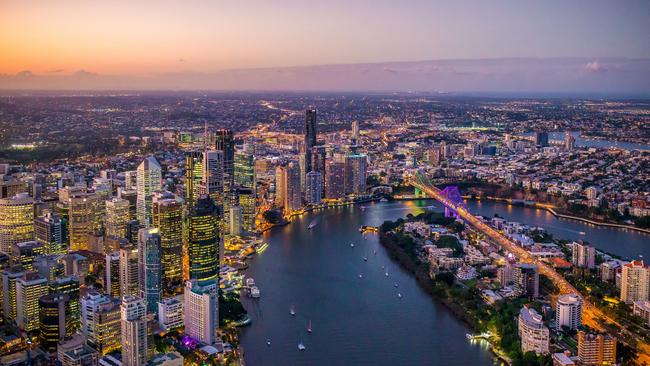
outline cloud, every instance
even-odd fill
[[[593,60],[595,61],[588,62],[584,67],[586,71],[591,72],[603,72],[607,70],[601,65],[601,63],[597,60]]]
[[[52,69],[54,70],[50,70],[45,73],[52,74],[61,73],[65,71],[64,69]]]
[[[75,76],[82,77],[94,77],[99,75],[97,73],[89,72],[85,70],[82,69],[74,73]]]

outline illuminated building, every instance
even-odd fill
[[[118,188],[117,195],[118,198],[123,199],[129,202],[129,220],[137,220],[137,190],[133,189],[134,190],[125,190],[121,188]]]
[[[162,186],[162,169],[155,157],[151,156],[143,161],[137,168],[137,202],[136,207],[137,219],[143,227],[149,227],[151,223],[152,209],[152,197],[154,192],[160,190]]]
[[[549,354],[549,329],[544,325],[542,316],[533,309],[525,306],[520,311],[518,318],[518,328],[519,336],[521,339],[521,347],[522,353],[533,352],[543,354]]]
[[[51,212],[46,212],[44,215],[39,217],[34,220],[34,236],[35,240],[44,246],[44,255],[59,254],[65,254],[67,250],[66,246],[67,238],[67,223],[57,213]]]
[[[92,291],[81,299],[81,313],[82,333],[89,344],[96,349],[103,355],[121,349],[121,323],[119,302],[117,299]]]
[[[120,310],[121,317],[122,361],[122,366],[145,366],[147,361],[148,348],[147,343],[148,339],[147,332],[146,307],[143,299],[133,296],[126,295],[122,299]]]
[[[344,164],[336,161],[329,160],[325,166],[325,197],[329,199],[339,199],[345,196],[344,182],[345,168]]]
[[[596,251],[594,247],[586,244],[581,241],[577,242],[572,242],[572,263],[577,267],[590,269],[595,268],[595,253]]]
[[[59,293],[67,295],[69,299],[69,303],[71,319],[72,320],[71,324],[73,331],[79,328],[80,304],[79,300],[80,296],[80,281],[74,276],[68,276],[55,279],[49,285],[49,293]]]
[[[571,151],[575,148],[575,144],[576,140],[574,136],[568,131],[566,133],[565,131],[564,144],[564,149],[567,151]]]
[[[621,301],[630,304],[634,303],[636,301],[641,301],[650,300],[649,296],[650,286],[650,267],[645,265],[642,260],[635,260],[622,266],[621,285]]]
[[[40,334],[39,335],[40,345],[50,352],[56,352],[58,343],[71,334],[69,302],[68,296],[60,293],[52,293],[39,298],[39,305],[40,308],[39,325]]]
[[[244,187],[254,189],[255,187],[255,160],[253,155],[241,151],[235,152],[234,161],[234,183],[240,187]]]
[[[20,180],[13,179],[6,181],[0,178],[0,198],[8,198],[13,197],[21,193],[26,193],[28,188],[27,183]]]
[[[193,207],[197,200],[200,194],[200,189],[203,179],[203,152],[199,151],[191,151],[185,153],[185,159],[186,179],[185,183],[186,193],[186,201],[189,208]]]
[[[119,252],[120,260],[119,258],[120,278],[120,291],[122,296],[132,295],[133,296],[139,295],[140,283],[138,260],[138,248],[134,246],[130,245],[125,247],[120,248]]]
[[[535,144],[540,147],[545,147],[549,145],[548,138],[548,132],[536,132],[535,135]]]
[[[300,167],[294,160],[287,165],[286,170],[284,185],[285,189],[284,198],[284,209],[286,213],[299,210],[302,206],[302,194],[300,178]]]
[[[69,244],[70,251],[84,250],[88,250],[87,235],[100,228],[101,224],[98,197],[95,193],[90,192],[84,187],[64,187],[59,192],[59,200],[65,206],[67,213]]]
[[[322,185],[322,176],[320,172],[312,171],[307,173],[306,182],[306,201],[308,204],[317,205],[321,203]]]
[[[125,180],[125,190],[129,191],[133,191],[137,190],[137,170],[133,171],[128,171],[124,172]]]
[[[120,255],[119,251],[111,253],[105,255],[105,261],[105,290],[108,295],[112,297],[117,298],[121,297],[120,276]]]
[[[147,312],[152,313],[157,312],[157,305],[162,297],[162,279],[161,256],[161,239],[157,228],[146,228],[139,231],[138,249],[139,259],[140,276],[142,283],[140,294],[145,301]]]
[[[312,171],[312,148],[316,146],[317,140],[317,113],[315,109],[307,109],[305,112],[305,119],[304,130],[305,134],[304,138],[305,160],[305,167],[304,171],[308,172]]]
[[[595,334],[589,334],[579,330],[578,335],[578,354],[579,364],[587,366],[594,365],[594,366],[615,365],[616,363],[616,338],[607,335]]]
[[[311,165],[312,171],[319,172],[323,176],[325,175],[326,155],[326,147],[321,145],[322,146],[314,146],[312,149]]]
[[[287,171],[286,167],[282,166],[277,166],[275,173],[275,207],[284,207],[285,197],[287,192],[286,187],[286,177]]]
[[[40,276],[46,278],[49,282],[53,282],[59,277],[65,276],[65,264],[59,261],[60,257],[59,255],[42,255],[37,257],[36,257],[33,263],[34,270],[38,272]]]
[[[205,194],[214,200],[216,204],[221,205],[227,204],[224,200],[224,170],[223,151],[205,151],[203,154],[203,165],[202,179],[200,193],[201,195]]]
[[[34,236],[34,206],[33,199],[24,192],[13,197],[0,199],[0,251],[7,254],[10,253],[12,244],[32,240]]]
[[[231,235],[237,235],[237,236],[241,235],[242,225],[242,210],[241,206],[231,206],[229,214],[229,229],[228,233]]]
[[[2,271],[2,280],[3,314],[5,322],[15,322],[17,318],[17,299],[16,284],[17,280],[25,275],[25,273],[20,266],[15,268],[7,268]]]
[[[29,271],[34,270],[33,263],[36,257],[42,255],[44,250],[43,245],[34,241],[27,241],[24,242],[12,244],[11,249],[10,257],[12,266],[22,266],[24,270]]]
[[[650,301],[645,300],[647,301],[635,301],[633,305],[633,314],[640,317],[644,320],[645,324],[650,326]]]
[[[213,280],[202,282],[194,280],[186,281],[186,287],[184,293],[184,317],[185,333],[190,337],[200,342],[210,345],[214,344],[216,340],[216,335],[219,322],[218,317],[218,293],[217,282]]]
[[[582,324],[582,300],[580,296],[576,294],[565,294],[558,298],[556,306],[556,326],[559,331],[564,327],[571,329],[575,329]]]
[[[366,155],[361,154],[345,155],[344,166],[344,188],[345,194],[349,194],[362,195],[366,193],[366,181],[367,159]]]
[[[225,129],[215,131],[215,150],[223,152],[223,163],[224,183],[230,188],[232,188],[234,181],[234,162],[235,154],[233,134],[231,130]]]
[[[533,264],[526,264],[520,263],[515,266],[513,279],[515,286],[520,292],[524,296],[531,298],[537,298],[539,295],[539,271],[537,266]]]
[[[201,196],[190,212],[188,220],[188,239],[189,275],[190,279],[196,279],[200,281],[215,280],[218,278],[219,268],[219,242],[216,212],[216,207],[211,199],[206,196]]]
[[[61,364],[61,366],[98,366],[99,358],[99,353],[95,350],[82,342],[79,342],[75,337],[74,339],[58,344],[57,359]]]
[[[358,121],[353,121],[352,124],[352,138],[355,143],[358,142],[359,138],[360,130]]]
[[[166,289],[171,289],[177,285],[182,285],[182,254],[183,232],[183,205],[169,192],[155,194],[153,201],[153,227],[158,228],[161,241],[161,263],[163,271],[163,284]]]
[[[16,280],[16,323],[19,328],[25,332],[29,332],[38,330],[39,324],[39,306],[38,299],[48,293],[47,279],[39,276],[36,272],[27,272],[24,276]]]
[[[105,202],[106,212],[104,225],[105,229],[105,235],[120,238],[126,238],[128,224],[130,220],[130,205],[128,200],[117,198],[113,198]]]
[[[256,211],[256,201],[255,190],[250,188],[239,188],[238,192],[239,200],[239,206],[241,209],[241,224],[243,229],[247,231],[251,232],[255,230]]]
[[[169,331],[183,326],[184,313],[183,310],[183,303],[176,298],[167,298],[158,303],[158,321],[161,328],[165,331]]]

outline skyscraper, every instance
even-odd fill
[[[565,132],[564,141],[564,149],[567,151],[572,151],[575,147],[575,143],[576,139],[575,138],[569,131]]]
[[[148,227],[151,225],[152,209],[152,201],[153,193],[161,189],[162,187],[162,169],[155,157],[151,156],[143,161],[137,168],[137,205],[136,209],[137,213],[137,219],[143,227]]]
[[[139,295],[140,283],[138,256],[138,248],[132,245],[129,245],[124,247],[120,248],[119,252],[120,260],[119,258],[120,278],[120,291],[122,296],[130,295],[135,296]]]
[[[582,324],[582,298],[577,294],[565,294],[558,298],[556,306],[556,327],[561,330],[564,326],[570,329],[575,329]]]
[[[161,241],[161,261],[163,272],[163,288],[170,290],[178,285],[182,285],[182,254],[183,232],[183,205],[175,196],[168,192],[156,194],[153,199],[153,226],[159,230]]]
[[[72,251],[88,249],[88,234],[101,228],[101,216],[104,211],[99,201],[99,197],[93,192],[84,187],[65,187],[59,191],[59,199],[61,203],[67,211],[69,247]]]
[[[306,200],[308,204],[317,205],[321,203],[322,195],[322,176],[320,172],[312,171],[307,173],[306,182]]]
[[[329,199],[337,199],[341,198],[345,196],[344,183],[345,167],[343,163],[338,162],[330,160],[326,163],[325,170],[325,197]]]
[[[201,184],[200,194],[209,196],[214,200],[217,205],[224,205],[224,155],[223,151],[211,150],[209,151],[205,151],[203,155],[203,165],[202,163],[203,171],[202,176],[203,180]]]
[[[219,324],[218,317],[218,291],[217,282],[213,280],[202,282],[194,280],[186,281],[186,286],[184,294],[185,305],[184,308],[184,315],[185,333],[192,338],[209,345],[214,344],[216,339],[216,332]]]
[[[34,237],[37,242],[43,245],[43,251],[45,255],[58,254],[65,254],[67,250],[66,245],[66,222],[56,213],[48,211],[34,220]]]
[[[290,212],[298,210],[302,207],[302,194],[300,178],[301,174],[300,175],[301,170],[297,162],[293,161],[287,164],[284,185],[285,189],[284,198],[284,208],[285,212]]]
[[[594,247],[586,244],[581,241],[572,243],[572,262],[576,267],[587,268],[591,269],[595,267],[595,253],[596,251]]]
[[[39,299],[48,293],[47,279],[39,276],[36,272],[28,272],[24,275],[16,280],[16,322],[18,327],[25,332],[37,331],[39,327]]]
[[[144,228],[139,231],[138,250],[139,257],[140,277],[143,285],[140,292],[145,302],[148,314],[157,312],[158,304],[162,297],[162,279],[161,256],[161,238],[157,228]]]
[[[305,161],[305,173],[311,171],[312,169],[311,163],[312,149],[317,143],[317,113],[315,109],[307,109],[305,112],[305,123],[304,130],[305,134],[304,139]]]
[[[229,228],[228,233],[231,235],[237,235],[237,236],[241,235],[242,223],[242,209],[240,205],[235,205],[230,207],[229,220]]]
[[[69,299],[67,295],[56,293],[52,293],[41,297],[38,301],[40,310],[39,317],[39,338],[41,346],[50,352],[56,352],[58,343],[63,340],[72,333],[71,324],[71,318],[69,306]]]
[[[79,328],[80,301],[80,283],[78,278],[74,276],[64,276],[56,279],[49,284],[49,293],[59,293],[67,295],[69,299],[70,314],[72,319],[71,323],[71,327],[75,330]]]
[[[95,291],[92,291],[81,299],[81,315],[82,333],[88,344],[95,348],[103,355],[112,352],[121,348],[121,331],[120,304],[118,300]]]
[[[366,181],[367,159],[366,155],[360,154],[356,154],[352,155],[347,155],[344,162],[345,166],[344,183],[346,194],[364,195],[366,192]]]
[[[217,209],[212,199],[206,196],[202,196],[198,200],[196,204],[190,212],[188,220],[188,239],[189,273],[190,279],[196,279],[200,281],[215,280],[218,278],[219,270],[219,242],[216,213]]]
[[[105,276],[104,289],[107,294],[112,297],[117,298],[121,297],[120,270],[120,251],[105,254]]]
[[[128,224],[130,220],[130,206],[129,201],[119,198],[113,198],[104,202],[106,211],[104,224],[105,230],[105,235],[120,238],[126,238]]]
[[[225,182],[230,189],[234,180],[234,156],[235,152],[233,134],[231,130],[227,129],[216,130],[215,137],[215,150],[223,152],[224,178]]]
[[[6,323],[16,323],[17,319],[17,290],[16,282],[25,275],[25,273],[20,266],[16,268],[7,268],[2,271],[2,294],[3,316]]]
[[[325,146],[319,145],[312,148],[311,167],[312,171],[320,172],[324,177],[325,173],[325,168],[327,155],[327,151]]]
[[[186,183],[185,181],[186,195],[186,200],[188,207],[192,207],[194,205],[200,194],[200,189],[203,179],[203,168],[204,160],[202,151],[191,151],[185,153]]]
[[[148,346],[147,344],[148,338],[147,334],[146,309],[145,304],[143,299],[133,296],[124,296],[120,307],[121,319],[122,358],[122,365],[127,366],[145,366],[147,361]]]
[[[283,207],[285,203],[285,199],[287,191],[286,186],[286,182],[287,168],[284,166],[277,166],[275,172],[275,207]]]
[[[616,338],[607,335],[597,334],[591,334],[580,331],[578,333],[578,359],[581,365],[616,365]]]
[[[234,164],[234,183],[240,187],[255,189],[255,160],[254,155],[248,153],[244,151],[238,151],[235,153]]]
[[[524,306],[520,311],[518,318],[518,330],[521,341],[521,347],[522,353],[533,352],[544,354],[549,354],[549,329],[544,324],[542,316],[533,309],[526,306]]]
[[[636,301],[642,301],[649,300],[650,292],[650,267],[644,264],[643,260],[635,260],[622,266],[621,283],[621,301],[630,304],[634,303]]]
[[[359,127],[359,123],[358,121],[354,121],[353,120],[351,129],[352,131],[352,138],[354,143],[357,143],[359,139],[360,130]]]
[[[255,230],[256,210],[256,198],[254,189],[250,188],[238,188],[239,205],[241,209],[241,220],[242,228],[247,231],[251,232]]]
[[[548,140],[548,132],[536,132],[535,135],[535,143],[536,145],[541,147],[545,147],[549,145]]]
[[[539,276],[538,267],[533,264],[528,264],[520,263],[515,266],[514,275],[514,282],[517,289],[525,296],[531,298],[537,298],[539,295]]]
[[[0,199],[0,251],[8,254],[10,253],[12,244],[32,240],[34,236],[34,206],[33,199],[25,193],[21,193],[12,197]]]

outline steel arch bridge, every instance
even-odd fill
[[[458,211],[459,209],[468,210],[457,186],[448,186],[441,190],[435,187],[426,176],[418,171],[412,179],[412,184],[416,189],[426,193],[427,188],[436,190],[439,196],[435,198],[442,203],[445,209],[445,217],[451,217],[460,218]]]

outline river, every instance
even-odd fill
[[[362,225],[379,225],[384,221],[422,212],[426,206],[432,205],[441,211],[441,204],[431,200],[364,204],[365,211],[358,206],[341,207],[306,214],[287,226],[273,229],[264,234],[264,240],[270,244],[267,250],[251,261],[246,275],[254,277],[263,296],[256,300],[242,298],[253,323],[241,331],[241,341],[246,353],[247,364],[251,366],[267,365],[492,365],[494,361],[484,345],[469,343],[465,336],[469,329],[443,306],[437,303],[418,286],[413,276],[401,270],[398,264],[390,259],[374,234],[363,240],[357,229]],[[640,254],[650,257],[650,235],[610,228],[593,226],[585,223],[557,218],[543,210],[488,201],[470,201],[466,203],[471,212],[491,218],[496,213],[509,220],[544,227],[557,238],[587,240],[601,250],[629,258],[636,258]],[[298,351],[297,345],[301,340],[307,348],[305,352]],[[319,224],[311,231],[306,228],[315,219]],[[313,333],[308,335],[306,328],[311,319]],[[289,311],[292,304],[297,315],[291,316]]]
[[[650,145],[629,142],[608,140],[599,140],[582,137],[579,131],[572,131],[571,133],[576,139],[575,145],[578,147],[591,147],[604,148],[615,147],[626,150],[650,150]],[[565,132],[549,132],[549,140],[557,140],[564,141]],[[527,137],[534,136],[533,132],[522,134]]]

